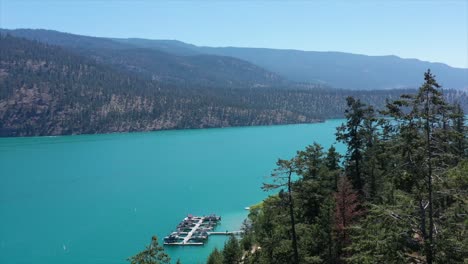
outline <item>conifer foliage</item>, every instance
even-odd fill
[[[358,194],[353,188],[346,176],[345,176],[340,179],[337,192],[334,193],[334,197],[336,206],[335,211],[335,229],[337,233],[337,236],[341,238],[341,242],[344,243],[348,242],[349,239],[347,229],[352,225],[354,220],[359,216],[360,212],[360,205],[358,199]]]
[[[150,244],[146,249],[135,255],[129,258],[128,261],[132,264],[159,264],[170,263],[170,258],[168,254],[166,254],[163,247],[159,245],[157,236],[153,236]]]
[[[249,243],[260,249],[251,254],[246,252],[246,263],[275,264],[292,263],[294,259],[294,245],[297,245],[299,263],[461,263],[468,263],[468,178],[467,133],[465,115],[459,106],[447,102],[434,74],[428,70],[424,75],[424,82],[415,94],[404,94],[396,100],[388,100],[386,107],[377,110],[354,98],[347,98],[346,122],[337,129],[337,139],[348,147],[343,161],[332,146],[326,154],[320,145],[315,143],[298,152],[296,156],[283,162],[283,172],[281,181],[265,184],[272,190],[282,186],[278,194],[273,194],[251,210],[249,217],[252,223],[249,232]],[[292,243],[294,233],[297,240],[296,244]]]

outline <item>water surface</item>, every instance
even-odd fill
[[[259,188],[273,169],[278,158],[290,158],[298,150],[315,141],[328,148],[334,141],[335,128],[344,120],[330,120],[324,123],[298,125],[167,131],[143,133],[21,138],[0,138],[0,263],[33,263],[37,264],[80,263],[127,263],[126,258],[143,249],[150,241],[152,234],[162,238],[173,230],[179,221],[188,214],[219,214],[224,218],[218,230],[238,230],[247,213],[244,207],[257,203],[267,195]],[[211,237],[207,245],[200,247],[166,248],[174,261],[179,257],[184,264],[205,262],[206,257],[215,246],[222,247],[225,237]],[[342,151],[344,146],[337,146]]]

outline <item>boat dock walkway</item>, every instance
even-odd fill
[[[226,231],[224,232],[207,232],[209,236],[210,235],[240,235],[244,232],[242,231]]]
[[[187,235],[182,242],[182,244],[187,244],[190,239],[191,239],[193,235],[198,229],[202,223],[203,222],[203,218],[200,218],[199,220],[189,233]]]
[[[221,217],[215,215],[205,216],[201,216],[203,217],[188,215],[177,227],[177,231],[173,232],[168,236],[164,238],[164,245],[185,246],[199,246],[204,245],[210,235],[239,235],[243,233],[243,231],[235,231],[215,232],[214,229],[218,224],[221,219]]]

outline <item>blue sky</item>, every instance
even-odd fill
[[[438,0],[334,1],[319,0],[315,1],[231,1],[227,0],[215,1],[172,1],[72,0],[39,0],[35,1],[19,0],[0,0],[0,28],[44,28],[79,34],[106,37],[135,37],[155,39],[175,39],[198,45],[282,48],[321,51],[338,51],[372,55],[395,55],[406,58],[415,58],[435,62],[441,62],[457,67],[468,68],[468,0]]]

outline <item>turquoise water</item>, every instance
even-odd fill
[[[277,158],[290,158],[300,149],[316,140],[327,148],[334,142],[335,128],[344,120],[330,120],[325,123],[281,126],[210,129],[121,134],[23,138],[0,138],[0,263],[33,263],[37,264],[76,263],[127,263],[126,258],[143,249],[154,234],[161,238],[171,232],[180,220],[188,214],[219,214],[223,217],[222,224],[217,230],[237,230],[247,213],[244,207],[257,203],[267,195],[259,187],[275,166]],[[209,253],[215,246],[222,247],[226,237],[210,237],[208,244],[202,247],[166,248],[174,261],[179,257],[184,264],[203,263]]]

